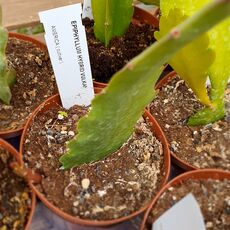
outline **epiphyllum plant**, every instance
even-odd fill
[[[114,75],[108,86],[103,93],[97,96],[92,102],[92,108],[86,117],[83,117],[78,124],[78,133],[76,137],[67,144],[68,152],[59,159],[65,168],[70,168],[82,164],[98,160],[117,150],[132,134],[134,125],[141,115],[145,106],[152,101],[155,95],[153,87],[158,79],[160,75],[163,65],[175,55],[177,51],[190,42],[198,37],[203,33],[216,24],[227,17],[230,13],[230,0],[214,0],[190,17],[174,28],[166,35],[131,61],[121,70]]]
[[[179,75],[192,89],[202,104],[206,106],[205,108],[199,111],[188,120],[188,125],[203,125],[217,121],[225,116],[224,96],[227,83],[230,76],[230,19],[227,19],[191,43],[187,45],[169,60],[169,63]],[[160,25],[160,31],[155,33],[156,39],[160,39],[174,27],[183,21],[204,5],[211,0],[161,0],[160,5],[161,12]],[[208,77],[209,77],[211,84],[210,97],[208,94],[206,88],[206,82]]]
[[[97,39],[104,43],[107,48],[111,39],[116,36],[121,36],[125,33],[128,28],[132,18],[134,10],[133,4],[133,0],[91,0],[93,16],[94,18],[94,32]],[[159,4],[159,0],[139,0],[142,2],[148,4]]]
[[[8,31],[3,27],[2,22],[2,10],[0,5],[0,100],[2,100],[5,104],[9,104],[11,99],[11,94],[10,87],[14,84],[16,77],[16,72],[8,67],[6,55],[5,53],[8,39]]]

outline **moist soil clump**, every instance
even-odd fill
[[[26,136],[24,146],[24,158],[26,165],[42,175],[42,182],[36,186],[39,191],[43,193],[50,202],[65,212],[77,217],[84,219],[99,220],[109,220],[128,215],[149,203],[151,199],[159,189],[162,184],[164,173],[163,151],[161,143],[156,139],[150,129],[148,124],[142,119],[137,123],[134,133],[127,142],[117,151],[103,160],[73,168],[70,170],[63,170],[60,164],[59,159],[66,151],[65,143],[75,135],[76,129],[76,123],[82,116],[86,114],[88,109],[83,107],[75,106],[67,111],[57,105],[57,108],[53,108],[36,116],[30,129]],[[68,116],[62,116],[58,115],[58,111],[66,111]]]
[[[105,45],[95,38],[93,29],[94,21],[87,18],[82,20],[84,25],[85,25],[88,45],[92,74],[94,80],[105,83],[109,81],[113,74],[119,70],[130,60],[142,52],[146,48],[152,44],[153,44],[155,40],[154,35],[154,31],[157,29],[152,26],[147,24],[135,24],[131,23],[127,31],[124,35],[120,37],[116,37],[111,40],[109,46],[105,48]]]
[[[15,69],[17,73],[16,78],[16,82],[12,88],[12,97],[10,105],[6,105],[0,102],[0,131],[5,131],[18,129],[22,128],[31,112],[43,101],[50,96],[57,93],[57,88],[51,64],[48,54],[48,52],[41,49],[37,47],[32,43],[21,40],[14,38],[9,38],[6,52],[9,66]]]
[[[9,167],[8,164],[12,161],[12,157],[10,155],[7,151],[0,147],[0,206],[0,229],[9,230],[23,230],[27,222],[28,216],[30,212],[31,202],[31,196],[29,188],[26,184],[23,179],[15,175]]]
[[[190,179],[183,182],[178,185],[168,188],[161,196],[158,200],[156,204],[151,211],[147,221],[148,225],[147,229],[151,229],[150,223],[151,224],[166,211],[170,208],[185,196],[190,193],[192,193],[198,202],[205,221],[206,229],[211,230],[226,230],[230,229],[230,193],[229,195],[230,187],[230,181],[226,179],[222,180],[213,180],[215,179],[200,180]]]
[[[226,110],[227,112],[225,118],[217,122],[203,126],[190,127],[186,123],[189,117],[202,108],[202,106],[198,101],[192,91],[192,90],[187,87],[184,81],[176,77],[169,82],[168,84],[161,88],[156,98],[150,105],[150,110],[161,126],[169,142],[171,152],[181,159],[193,166],[199,168],[217,168],[230,171],[230,86],[229,84],[225,94]]]

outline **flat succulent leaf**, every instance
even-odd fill
[[[213,62],[215,57],[214,53],[209,47],[209,38],[207,34],[204,34],[186,46],[175,54],[172,59],[169,60],[169,63],[173,68],[188,85],[194,92],[203,104],[210,106],[211,104],[206,88],[207,73],[209,68]],[[165,35],[170,30],[190,16],[188,11],[187,13],[185,10],[190,8],[188,7],[192,5],[187,5],[186,3],[191,1],[184,1],[181,7],[182,9],[178,8],[174,8],[177,6],[174,4],[181,2],[176,0],[172,2],[172,8],[170,9],[168,5],[161,9],[163,15],[161,16],[160,23],[160,31],[155,33],[156,39],[159,39]],[[183,9],[184,3],[188,8]],[[164,12],[165,7],[168,13]],[[165,1],[161,1],[164,3]]]
[[[207,124],[212,123],[221,119],[225,116],[225,110],[224,105],[225,104],[221,103],[217,105],[214,110],[214,108],[206,107],[203,109],[197,112],[192,116],[190,117],[188,121],[188,125],[192,126],[203,125]]]
[[[225,91],[230,74],[230,31],[230,19],[228,18],[210,30],[208,33],[210,40],[210,47],[215,53],[215,60],[209,69],[208,73],[211,83],[211,89],[210,96],[213,104],[213,108],[204,108],[203,110],[199,111],[194,115],[190,118],[188,124],[193,125],[198,125],[202,124],[212,123],[221,119],[225,116],[225,106],[224,99]]]
[[[68,152],[59,159],[64,168],[70,168],[85,163],[96,161],[101,159],[115,151],[130,137],[136,122],[141,115],[145,106],[154,98],[154,85],[159,76],[163,66],[178,50],[187,44],[221,20],[230,14],[230,4],[224,1],[216,1],[209,4],[195,15],[177,27],[177,29],[180,32],[178,37],[172,32],[154,44],[128,63],[123,69],[116,73],[103,93],[96,96],[92,103],[92,107],[88,115],[79,120],[78,127],[78,134],[67,144]]]
[[[91,0],[93,15],[95,24],[94,25],[94,31],[96,38],[100,40],[101,42],[105,43],[106,46],[108,46],[111,39],[116,36],[121,36],[125,33],[129,26],[131,21],[134,10],[133,5],[133,1],[131,0]]]
[[[188,45],[176,54],[169,62],[176,71],[186,82],[192,89],[200,101],[205,105],[211,108],[205,108],[200,111],[189,119],[188,124],[191,125],[196,125],[205,124],[216,121],[224,117],[224,105],[223,101],[225,88],[230,74],[230,58],[229,54],[230,48],[230,19],[226,19],[226,20],[213,28],[208,32]],[[162,36],[169,30],[179,23],[185,20],[185,18],[190,16],[207,3],[211,1],[208,0],[161,0],[161,11],[162,15],[160,23],[160,33],[156,34],[156,37],[160,38]],[[206,89],[206,82],[208,75],[211,82],[211,88],[210,99]],[[178,14],[178,10],[183,14]]]

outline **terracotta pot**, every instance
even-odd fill
[[[135,24],[142,23],[143,23],[147,24],[152,25],[158,28],[159,24],[159,21],[157,17],[155,16],[158,14],[159,10],[159,8],[156,8],[156,12],[155,10],[154,13],[151,13],[147,11],[136,6],[134,8],[134,13],[132,22]],[[108,85],[106,83],[98,82],[99,81],[94,81],[94,87],[104,88]]]
[[[8,143],[2,139],[0,139],[0,147],[1,147],[7,150],[14,158],[17,163],[15,164],[20,164],[21,166],[21,162],[19,153]],[[31,191],[31,199],[32,203],[31,201],[30,214],[29,212],[27,223],[25,225],[25,230],[29,230],[29,226],[30,226],[35,209],[36,201],[35,193]]]
[[[46,45],[43,43],[35,39],[28,36],[12,32],[9,32],[9,37],[12,38],[16,38],[25,41],[31,42],[41,49],[43,50],[47,50]],[[23,127],[17,129],[5,131],[0,131],[0,137],[5,139],[14,137],[18,136],[22,133]]]
[[[169,188],[176,185],[181,184],[185,181],[189,179],[215,179],[222,180],[226,178],[226,179],[230,180],[230,173],[225,171],[213,169],[199,169],[201,170],[196,170],[184,173],[175,178],[164,186],[157,195],[152,201],[149,207],[144,216],[143,221],[141,226],[141,230],[144,230],[147,226],[147,221],[149,214],[154,207],[157,201],[164,192]]]
[[[99,221],[87,220],[72,216],[64,212],[58,208],[48,201],[44,195],[35,187],[34,183],[30,181],[30,185],[32,189],[43,203],[52,211],[57,215],[61,217],[67,221],[75,224],[89,226],[107,226],[112,225],[129,220],[130,219],[145,211],[147,209],[148,205],[143,206],[141,209],[127,216],[116,219],[110,220]],[[160,127],[156,121],[151,114],[146,110],[143,117],[148,117],[149,121],[153,124],[151,128],[153,132],[157,138],[161,142],[163,146],[164,158],[164,166],[165,166],[164,170],[165,174],[162,181],[162,187],[167,181],[169,176],[170,170],[170,154],[165,136]],[[23,132],[20,144],[20,157],[22,160],[23,148],[23,143],[24,143],[27,130],[29,129],[34,118],[37,114],[42,113],[48,110],[49,108],[54,107],[61,103],[59,95],[55,95],[47,100],[43,103],[36,110],[29,119],[27,123]],[[95,89],[96,93],[98,93],[103,89]]]

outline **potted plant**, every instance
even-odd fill
[[[230,20],[226,20],[211,30],[205,35],[187,46],[176,54],[169,62],[177,73],[171,73],[156,87],[160,88],[160,92],[155,100],[151,103],[150,108],[151,113],[156,117],[165,133],[169,142],[172,155],[175,162],[183,168],[187,170],[202,168],[218,168],[230,171],[229,132],[230,127],[229,118],[229,85],[227,86],[228,79],[230,74],[228,50],[230,50],[229,43],[230,36],[229,32]],[[172,5],[169,1],[162,0],[161,6],[160,32],[155,36],[158,38],[164,35],[168,30],[191,14],[203,5],[208,1],[185,2],[181,5],[175,0]],[[211,85],[206,87],[205,82],[209,75]],[[179,16],[178,9],[182,10],[184,14]],[[174,4],[178,5],[177,9],[174,8]],[[178,74],[179,77],[174,77]]]
[[[1,229],[13,229],[17,230],[22,229],[28,230],[30,225],[35,208],[35,200],[36,202],[35,194],[32,192],[24,179],[16,175],[11,167],[11,164],[16,161],[19,165],[19,153],[10,145],[6,142],[0,138],[0,168],[1,172],[0,177],[1,182],[0,189],[0,214],[1,212],[0,223]]]
[[[65,146],[65,142],[72,139],[76,129],[75,124],[80,117],[87,113],[87,108],[76,106],[69,110],[65,110],[61,105],[60,98],[57,94],[43,103],[30,118],[22,135],[22,141],[20,147],[22,153],[23,151],[24,160],[30,167],[42,176],[42,181],[38,184],[32,182],[30,185],[44,204],[58,215],[70,222],[77,224],[96,226],[105,226],[125,221],[141,213],[146,209],[150,197],[153,197],[162,185],[165,184],[169,176],[170,168],[170,162],[169,153],[166,140],[160,128],[153,117],[146,111],[144,115],[147,123],[143,120],[138,122],[134,134],[126,144],[113,154],[105,159],[92,163],[87,164],[64,171],[63,169],[57,170],[61,166],[58,158],[62,155],[59,150]]]
[[[100,1],[100,5],[97,0],[92,0],[92,9],[94,21],[87,19],[83,19],[83,23],[85,24],[88,43],[89,53],[92,72],[92,75],[95,80],[94,85],[97,87],[105,87],[107,82],[109,81],[113,74],[122,68],[127,62],[140,53],[147,47],[151,45],[155,40],[153,35],[155,30],[158,28],[158,19],[153,15],[147,11],[135,6],[134,5],[133,0],[107,1]],[[109,25],[106,25],[106,21],[109,21]],[[154,1],[149,1],[149,3],[154,3]]]
[[[20,35],[15,33],[9,33],[9,39],[7,30],[2,25],[2,18],[0,13],[1,51],[0,87],[0,136],[6,138],[12,137],[20,134],[24,125],[30,114],[40,103],[50,96],[54,94],[57,90],[52,68],[45,45],[38,41],[24,35]]]
[[[131,177],[132,182],[119,178],[121,171],[126,169],[135,158],[137,169],[130,170],[124,174],[129,177],[131,172],[139,172],[146,167],[143,161],[154,163],[160,156],[148,153],[148,148],[143,151],[146,155],[137,160],[135,156],[140,156],[141,151],[128,151],[129,161],[123,157],[127,156],[125,152],[118,152],[127,146],[123,145],[135,130],[135,135],[127,142],[131,144],[134,136],[138,135],[144,136],[144,123],[140,122],[142,128],[132,129],[140,117],[145,106],[151,101],[154,96],[153,86],[159,77],[163,66],[176,52],[180,48],[194,39],[221,20],[228,16],[230,9],[228,1],[216,1],[209,4],[183,23],[172,30],[169,34],[146,50],[130,62],[120,71],[115,74],[107,88],[93,100],[90,113],[84,108],[76,106],[67,111],[60,107],[57,96],[49,100],[36,110],[35,116],[27,123],[20,146],[20,155],[26,162],[26,166],[32,168],[42,175],[42,181],[37,185],[30,183],[37,194],[47,206],[57,214],[75,223],[91,225],[106,225],[125,220],[141,212],[148,204],[145,199],[145,206],[136,212],[129,211],[133,200],[139,200],[128,197],[130,207],[121,199],[130,195],[126,190],[120,193],[117,199],[105,196],[110,191],[116,195],[116,185],[123,184],[133,185],[132,191],[140,188],[136,180],[139,174]],[[118,176],[117,183],[102,185],[100,184],[112,179],[109,174],[113,174],[111,168]],[[113,213],[111,222],[107,220],[99,221],[101,213],[105,219],[104,214]],[[147,175],[156,175],[152,172],[152,166],[148,165],[144,172],[148,172]],[[122,211],[123,217],[116,219],[115,211]],[[95,206],[88,202],[93,198],[99,203]],[[75,128],[77,119],[87,113],[77,124],[77,132]],[[52,191],[47,197],[37,191],[45,192]],[[52,198],[56,194],[60,194],[61,199],[57,200]],[[66,208],[66,202],[71,201],[71,209]],[[69,210],[74,213],[75,217],[68,214]],[[97,176],[96,180],[88,179]],[[63,185],[65,189],[57,189]],[[146,195],[140,199],[144,199],[150,195]],[[144,146],[139,142],[138,147]],[[59,184],[53,183],[55,179]],[[149,182],[144,184],[149,187]],[[152,136],[146,139],[152,140]],[[63,144],[68,140],[67,145]],[[152,149],[157,150],[158,146]],[[163,145],[166,150],[167,145]],[[118,201],[122,201],[122,206]],[[122,167],[118,166],[121,162]]]
[[[165,212],[189,193],[192,193],[196,199],[199,205],[204,218],[206,229],[228,229],[230,226],[229,215],[230,201],[229,197],[230,179],[230,173],[221,170],[209,169],[205,169],[201,170],[197,170],[185,173],[175,178],[167,184],[164,187],[154,199],[145,214],[141,227],[141,229],[152,229],[152,224]]]

